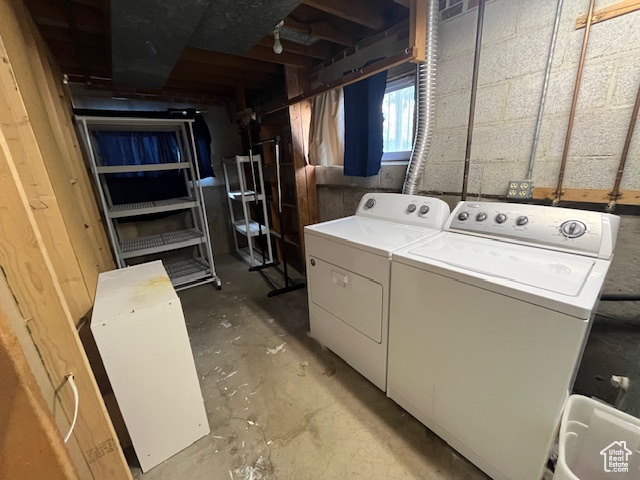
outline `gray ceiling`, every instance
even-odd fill
[[[152,89],[158,89],[163,86],[185,47],[189,46],[242,56],[261,39],[272,32],[275,25],[300,4],[302,0],[272,0],[268,1],[250,0],[140,0],[133,2],[126,0],[111,0],[112,51],[113,81],[117,86]]]

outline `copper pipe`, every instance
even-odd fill
[[[593,20],[593,13],[595,4],[595,0],[590,0],[580,58],[578,66],[568,125],[558,179],[558,183],[555,193],[555,197],[552,204],[555,206],[559,203],[562,195],[562,190],[571,138],[581,82],[590,31]]]
[[[620,187],[625,168],[625,166],[638,115],[640,108],[640,84],[639,86],[626,137],[613,189],[609,195],[610,197],[610,202],[607,207],[607,212],[612,212],[615,207],[617,199],[621,196],[620,191]]]
[[[480,57],[482,37],[485,5],[485,0],[480,0],[478,6],[478,11],[474,60],[473,67],[471,91],[470,105],[466,145],[465,159],[464,163],[463,182],[461,196],[462,201],[466,200],[467,194],[470,165],[471,149],[475,112]]]

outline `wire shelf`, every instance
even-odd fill
[[[162,200],[124,204],[110,206],[109,213],[109,218],[120,218],[124,217],[148,214],[192,208],[198,206],[197,199],[190,197],[181,197]]]
[[[205,241],[205,237],[203,233],[197,229],[182,230],[152,235],[139,237],[133,239],[122,241],[120,245],[121,246],[122,258],[128,258],[177,249],[200,244]]]

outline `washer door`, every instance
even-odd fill
[[[308,270],[311,301],[319,307],[325,310],[376,342],[381,344],[382,336],[382,321],[383,287],[370,279],[312,256]]]

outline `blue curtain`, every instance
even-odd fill
[[[111,166],[128,165],[140,165],[170,163],[182,161],[175,134],[171,132],[135,131],[94,131],[92,133],[99,160],[99,164]],[[159,200],[187,196],[187,191],[182,171],[178,170],[137,172],[110,174],[105,176],[113,204],[120,204]]]
[[[169,163],[182,161],[175,134],[171,132],[155,132],[145,131],[141,132],[129,131],[92,131],[100,164],[109,166],[132,165],[139,165]],[[113,175],[132,177],[137,176],[158,176],[164,172],[154,171],[150,172],[140,172],[117,174]]]
[[[386,87],[387,72],[385,71],[353,84],[344,88],[344,110],[345,136],[344,175],[365,177],[377,175],[380,169],[383,150],[383,122],[382,103]]]

